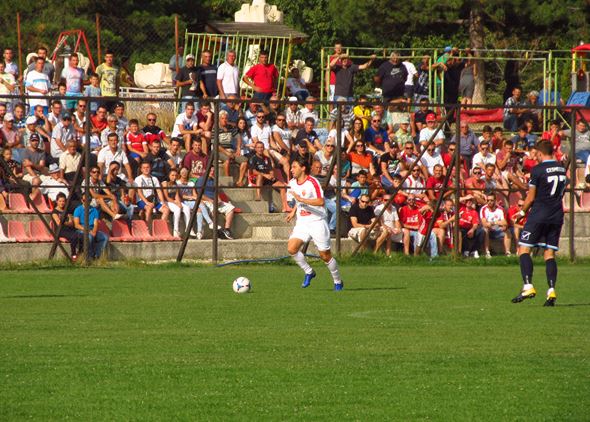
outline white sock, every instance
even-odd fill
[[[332,257],[330,261],[326,264],[328,268],[332,275],[335,284],[339,284],[342,283],[339,272],[338,265],[334,257]]]
[[[296,254],[292,255],[293,258],[299,267],[307,274],[311,274],[313,271],[312,267],[308,264],[303,253],[299,250]]]

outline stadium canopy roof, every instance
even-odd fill
[[[290,38],[292,43],[303,43],[309,36],[284,24],[278,23],[256,23],[234,22],[220,22],[214,21],[206,23],[206,31],[210,33],[223,34],[233,34],[257,36],[279,37]]]

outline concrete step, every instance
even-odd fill
[[[232,176],[223,176],[220,174],[218,178],[218,182],[219,186],[234,186],[234,180]]]
[[[251,240],[275,240],[282,239],[287,240],[292,232],[292,226],[285,226],[281,227],[277,226],[256,226],[252,228]]]
[[[232,229],[235,238],[252,238],[253,230],[258,227],[284,227],[291,228],[291,223],[285,222],[285,215],[277,213],[270,214],[268,213],[242,213],[235,216]]]
[[[269,210],[269,206],[268,202],[264,201],[256,201],[252,200],[248,201],[232,201],[235,206],[240,208],[242,211],[242,213],[267,213]]]
[[[255,199],[255,189],[251,188],[239,188],[224,188],[223,191],[230,199],[232,202],[239,201],[249,201]]]

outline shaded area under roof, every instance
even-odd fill
[[[309,36],[284,24],[278,23],[254,23],[232,22],[219,22],[215,21],[206,23],[206,31],[211,33],[222,34],[234,34],[247,35],[266,36],[290,38],[295,42],[298,43],[304,42]]]

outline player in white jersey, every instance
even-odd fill
[[[334,290],[339,291],[343,289],[343,283],[340,277],[337,263],[330,250],[330,233],[327,222],[327,216],[323,191],[318,181],[313,177],[309,176],[309,163],[296,159],[291,165],[291,172],[294,178],[289,181],[289,192],[296,201],[296,205],[286,218],[289,223],[297,214],[296,224],[289,239],[287,247],[289,253],[304,272],[305,276],[302,287],[307,288],[316,274],[312,267],[307,262],[301,250],[304,243],[313,240],[319,252],[320,257],[326,264],[332,275],[334,283]]]

